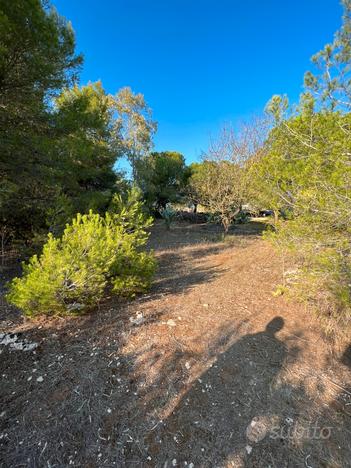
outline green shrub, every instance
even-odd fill
[[[171,224],[176,217],[177,216],[177,212],[174,210],[170,204],[167,204],[166,208],[160,210],[160,214],[164,220],[167,229],[170,229],[171,225]]]
[[[347,329],[351,322],[351,256],[350,237],[346,228],[338,230],[314,213],[309,216],[304,214],[287,221],[279,221],[276,226],[276,230],[266,231],[264,237],[271,240],[281,252],[283,256],[293,254],[298,268],[294,276],[293,281],[286,285],[292,295],[301,300],[307,300],[314,308],[322,320],[326,331],[330,332],[334,331],[336,323]]]
[[[133,190],[124,202],[120,196],[115,196],[110,211],[103,216],[91,212],[85,215],[78,214],[66,228],[61,238],[55,238],[50,234],[40,256],[33,256],[27,265],[23,266],[23,277],[12,280],[7,297],[10,302],[23,310],[26,315],[31,316],[42,314],[80,313],[96,305],[103,297],[106,288],[111,288],[113,292],[119,295],[132,296],[147,289],[150,285],[155,268],[155,261],[152,254],[142,250],[149,236],[145,229],[151,225],[151,220],[142,213],[142,204]]]

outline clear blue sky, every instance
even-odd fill
[[[265,104],[273,94],[287,93],[292,101],[297,100],[301,89],[303,74],[310,66],[309,57],[333,39],[334,31],[340,27],[342,10],[338,0],[52,0],[60,14],[71,20],[76,33],[78,51],[84,53],[85,61],[81,77],[82,83],[101,79],[106,90],[113,94],[122,86],[130,86],[134,91],[143,93],[159,124],[155,145],[156,150],[175,150],[183,153],[188,162],[196,159],[207,146],[210,135],[215,135],[222,122],[235,122],[261,112]]]

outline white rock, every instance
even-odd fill
[[[42,376],[40,376],[36,379],[38,383],[39,382],[43,382],[43,380],[44,380]]]
[[[32,351],[33,350],[39,345],[35,342],[31,343],[26,340],[22,340],[20,339],[20,335],[16,333],[8,333],[4,334],[0,334],[0,344],[5,345],[9,345],[10,348],[14,350],[28,351]]]
[[[132,324],[139,325],[145,321],[145,319],[142,313],[138,311],[135,317],[130,317],[130,319],[129,319]]]
[[[167,325],[172,327],[176,326],[176,322],[174,320],[170,319],[166,322]]]
[[[13,343],[15,343],[18,339],[18,335],[16,334],[6,333],[0,335],[0,344],[7,345]]]
[[[257,443],[265,438],[267,434],[268,430],[268,424],[265,418],[264,418],[257,417],[253,418],[246,430],[246,435],[249,441],[252,442]]]
[[[73,303],[67,306],[66,309],[69,311],[80,310],[84,308],[84,304],[83,304],[76,302],[74,303]]]
[[[245,448],[247,453],[250,454],[252,451],[252,447],[249,445],[248,444]]]

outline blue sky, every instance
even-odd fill
[[[223,122],[236,122],[261,112],[268,99],[274,94],[287,93],[293,102],[302,90],[303,73],[310,67],[310,57],[327,43],[332,41],[334,32],[340,27],[342,8],[337,0],[108,0],[52,0],[60,14],[71,20],[76,34],[78,51],[84,54],[85,60],[80,83],[101,80],[107,92],[114,93],[123,86],[130,86],[134,91],[143,93],[159,125],[155,141],[155,150],[175,150],[183,153],[188,162],[194,161],[207,146],[210,136],[216,134]]]

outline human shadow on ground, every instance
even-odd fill
[[[247,320],[233,328],[220,329],[214,342],[210,343],[205,353],[197,354],[180,344],[176,350],[172,345],[168,355],[152,341],[129,355],[118,352],[132,338],[134,327],[129,321],[125,324],[111,311],[109,316],[91,318],[89,323],[65,325],[66,337],[49,338],[35,355],[19,354],[11,366],[11,374],[3,380],[3,405],[7,414],[1,418],[1,430],[6,435],[0,446],[2,459],[10,466],[82,466],[86,467],[115,466],[171,467],[193,463],[195,467],[252,467],[347,466],[350,429],[348,415],[341,417],[333,405],[322,409],[302,385],[282,383],[281,372],[298,358],[299,349],[278,336],[285,324],[281,317],[276,317],[268,323],[265,329],[257,333],[249,333]],[[288,432],[294,427],[310,427],[317,422],[320,427],[331,427],[330,438],[314,439],[306,432],[296,437]],[[198,364],[207,364],[207,369],[194,380],[190,378],[191,369]],[[156,377],[150,386],[148,373],[154,370]],[[5,360],[1,372],[8,373]],[[36,381],[39,376],[43,376],[43,382]]]
[[[153,433],[150,445],[154,449],[161,446],[157,442],[162,441],[162,446],[167,446],[167,458],[176,459],[180,467],[186,463],[192,463],[196,466],[222,466],[227,461],[236,457],[243,459],[248,455],[246,447],[250,442],[250,437],[254,440],[264,438],[273,422],[277,411],[274,399],[275,391],[275,380],[287,357],[287,347],[276,335],[284,327],[284,320],[280,317],[275,317],[266,327],[264,331],[253,334],[247,334],[232,344],[192,386],[165,421]],[[157,453],[154,453],[161,467],[168,460],[159,458]],[[252,434],[248,436],[246,431],[253,419]],[[214,344],[213,351],[219,346]],[[260,430],[255,434],[259,426]],[[165,457],[164,451],[161,457]]]
[[[340,417],[331,404],[325,410],[309,390],[307,380],[310,376],[293,385],[281,379],[280,374],[298,359],[299,348],[292,343],[280,340],[277,335],[284,325],[282,317],[276,317],[267,324],[265,331],[245,335],[224,350],[208,369],[193,383],[164,420],[153,429],[145,439],[145,445],[156,466],[164,466],[172,461],[177,466],[193,465],[204,467],[273,467],[286,468],[304,466],[346,466],[350,456],[350,421],[344,416]],[[216,354],[226,340],[232,341],[229,333],[209,351],[208,359]],[[323,382],[319,382],[319,390],[323,396]],[[171,374],[169,364],[164,377]],[[161,380],[156,386],[162,386]]]

